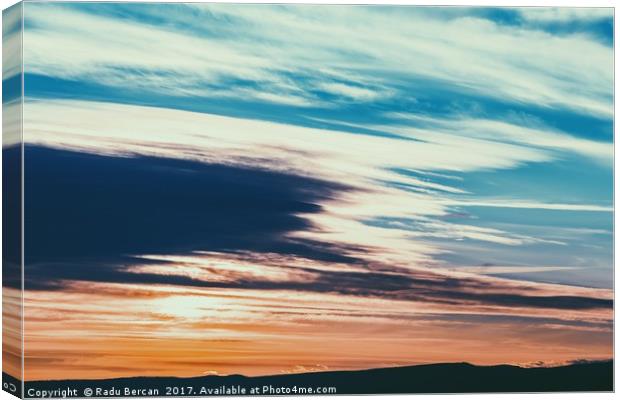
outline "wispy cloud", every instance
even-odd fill
[[[344,191],[319,203],[324,212],[307,216],[317,229],[291,233],[295,237],[367,247],[381,246],[394,257],[393,261],[408,263],[424,260],[439,249],[409,240],[413,233],[405,229],[366,225],[364,221],[377,218],[420,218],[439,217],[450,213],[450,198],[440,194],[460,193],[458,187],[438,185],[390,171],[397,168],[431,170],[464,171],[510,168],[525,162],[540,162],[552,159],[545,151],[502,142],[454,135],[440,135],[420,141],[383,138],[367,135],[307,128],[260,121],[231,118],[205,114],[153,108],[88,102],[61,101],[29,102],[27,108],[30,117],[27,122],[28,142],[120,155],[134,153],[242,165],[256,168],[290,172],[334,182],[347,182],[354,192]],[[452,236],[457,232],[479,240],[500,240],[510,242],[517,239],[500,231],[431,221],[427,231]],[[413,191],[386,186],[384,182],[403,184],[419,190]],[[60,116],[72,114],[76,121],[90,121],[78,127]],[[187,147],[183,149],[173,145],[180,141]],[[125,136],[127,129],[133,133],[130,139]],[[458,154],[446,159],[445,153]],[[104,133],[99,127],[105,122]]]
[[[556,204],[537,202],[531,202],[514,199],[502,199],[486,201],[482,199],[471,201],[454,201],[454,205],[507,208],[537,209],[556,210],[579,211],[612,212],[613,212],[613,206],[606,206],[583,204]]]
[[[525,19],[529,20],[551,22],[582,21],[589,21],[613,18],[613,8],[606,7],[592,8],[564,7],[531,7],[529,8],[520,8],[519,12]]]
[[[491,20],[467,16],[447,20],[418,13],[413,9],[390,9],[355,7],[274,6],[192,5],[197,16],[187,19],[185,27],[153,25],[146,19],[118,19],[69,7],[32,4],[27,9],[27,72],[88,81],[94,75],[99,83],[171,94],[210,96],[210,92],[231,79],[251,82],[258,87],[266,100],[291,96],[290,104],[299,104],[302,97],[307,102],[321,102],[320,90],[325,89],[366,101],[377,96],[376,85],[386,86],[387,91],[415,97],[415,93],[405,93],[403,84],[409,80],[437,80],[452,89],[517,103],[528,103],[541,107],[565,108],[607,118],[611,116],[612,55],[608,47],[582,36],[556,36],[546,33],[496,25]],[[141,7],[145,14],[166,12],[160,8]],[[211,21],[208,32],[203,31],[201,18]],[[251,96],[252,92],[239,92],[239,96]],[[335,106],[339,102],[333,99],[328,106]]]
[[[392,125],[376,127],[374,128],[424,140],[436,139],[442,135],[455,135],[524,145],[530,147],[575,153],[585,156],[604,164],[611,165],[613,158],[613,147],[607,142],[587,139],[568,134],[557,129],[545,126],[539,123],[522,120],[516,122],[505,120],[458,118],[439,118],[421,115],[395,114],[391,113],[387,115],[397,120]],[[560,152],[556,157],[562,157]]]

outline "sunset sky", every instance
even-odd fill
[[[596,9],[234,5],[220,4],[26,3],[24,7],[25,275],[25,380],[223,374],[258,375],[464,361],[479,364],[551,365],[612,357],[613,9]],[[5,14],[5,39],[20,32],[18,20],[8,27]],[[19,69],[5,70],[5,84],[20,78]]]

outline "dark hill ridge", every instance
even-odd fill
[[[556,367],[525,368],[511,365],[477,366],[466,363],[433,364],[354,371],[321,372],[254,377],[238,375],[220,376],[205,376],[189,378],[159,377],[142,377],[96,380],[75,380],[27,382],[25,397],[35,397],[32,391],[50,391],[69,388],[77,390],[77,396],[82,397],[88,388],[99,388],[109,393],[92,393],[92,397],[122,396],[129,395],[125,390],[157,389],[159,396],[170,395],[185,396],[189,395],[187,387],[192,387],[191,396],[200,396],[242,394],[251,394],[252,388],[258,388],[258,395],[288,394],[293,395],[301,393],[287,392],[276,393],[278,388],[302,388],[336,387],[336,394],[426,393],[503,392],[593,391],[613,391],[613,360]],[[178,393],[168,388],[178,387]],[[231,393],[233,387],[237,392]],[[113,388],[116,392],[108,392]]]

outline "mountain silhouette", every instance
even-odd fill
[[[68,389],[76,390],[76,396],[83,397],[86,390],[93,389],[89,397],[128,396],[140,394],[145,390],[157,390],[159,396],[260,395],[341,394],[428,393],[507,392],[598,391],[613,391],[613,361],[575,363],[564,366],[527,368],[509,365],[478,366],[467,363],[452,363],[432,364],[353,371],[332,371],[253,377],[238,375],[219,376],[215,375],[188,378],[166,377],[139,377],[93,380],[30,381],[25,383],[26,397],[31,397],[37,391],[50,391]],[[63,397],[59,394],[51,397]],[[93,391],[99,388],[99,393]]]

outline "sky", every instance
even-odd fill
[[[612,357],[613,192],[613,9],[499,8],[194,4],[26,3],[24,7],[25,278],[25,380],[159,375],[192,376],[218,374],[258,375],[464,361],[479,364],[553,365]],[[5,44],[19,37],[19,21],[5,13]],[[20,69],[5,63],[3,74],[5,87],[20,80]],[[20,105],[4,101],[5,110]]]

